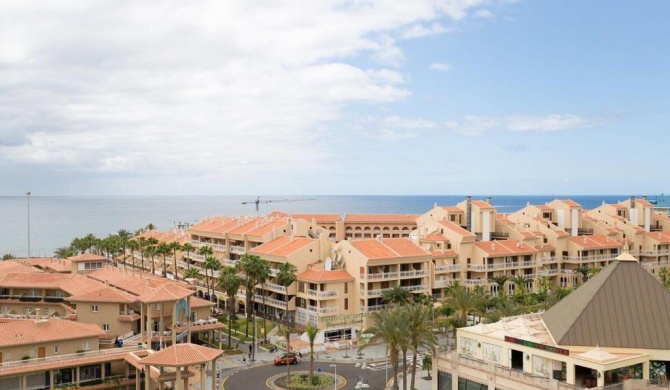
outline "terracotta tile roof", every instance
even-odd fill
[[[439,223],[446,228],[464,237],[469,237],[473,238],[477,236],[476,235],[470,232],[451,222],[443,220],[440,220]]]
[[[275,220],[260,227],[252,230],[246,233],[247,235],[252,236],[259,237],[271,232],[276,228],[286,227],[289,223],[285,220]]]
[[[212,227],[210,231],[214,233],[219,233],[224,234],[234,229],[238,226],[241,221],[246,221],[246,219],[236,218],[238,219],[230,219],[222,220],[220,224]]]
[[[101,283],[81,275],[77,275],[54,273],[16,273],[14,274],[8,274],[0,275],[0,285],[4,287],[20,288],[53,289],[59,289],[64,291],[71,295],[81,294],[90,291],[96,290],[105,286]]]
[[[474,245],[490,256],[519,255],[520,254],[532,254],[538,252],[533,246],[514,240],[501,240],[497,241],[476,242]]]
[[[119,360],[130,354],[125,350],[119,350],[118,352],[107,353],[99,355],[95,355],[79,354],[73,355],[69,358],[62,358],[61,360],[53,361],[38,361],[33,363],[17,365],[3,368],[2,373],[3,377],[25,373],[49,371],[56,369],[61,369],[65,367],[85,366],[100,363],[104,363]]]
[[[499,222],[507,224],[514,223],[508,218],[509,214],[497,214],[496,216],[496,220]]]
[[[420,239],[423,241],[449,241],[445,236],[439,233],[431,233]]]
[[[440,206],[446,211],[452,213],[463,213],[464,211],[459,208],[455,206]]]
[[[567,200],[558,200],[556,201],[561,202],[568,206],[572,208],[575,207],[581,207],[581,205],[569,199],[565,199]]]
[[[289,216],[294,219],[300,219],[305,220],[310,222],[315,219],[317,223],[334,223],[341,219],[338,214],[321,214],[299,213],[291,213]]]
[[[24,263],[25,259],[13,259],[9,261],[0,261],[0,275],[3,275],[11,273],[42,273],[42,271],[29,265],[29,263]]]
[[[43,258],[35,258],[15,260],[13,261],[20,261],[20,263],[28,265],[42,269],[48,269],[54,272],[71,272],[71,262],[66,259],[61,259],[49,257],[45,257]],[[22,272],[20,271],[14,271],[17,272]],[[25,271],[28,272],[33,272],[31,271]]]
[[[396,258],[421,256],[425,256],[431,254],[405,238],[387,238],[380,241],[376,239],[372,239],[356,240],[351,242],[351,245],[369,259]]]
[[[249,251],[252,253],[263,255],[270,255],[282,257],[288,256],[294,252],[307,246],[313,243],[315,239],[303,237],[298,237],[282,236],[266,243],[260,245]]]
[[[69,261],[74,262],[99,261],[103,261],[107,260],[107,258],[103,256],[93,254],[89,253],[85,253],[83,254],[71,257],[68,258]]]
[[[536,207],[541,210],[546,211],[552,211],[553,209],[549,206],[545,204],[541,204],[543,205],[533,205]]]
[[[163,285],[175,285],[180,287],[190,289],[190,285],[184,282],[167,279],[153,275],[149,273],[128,271],[117,268],[109,267],[104,268],[88,273],[87,277],[101,282],[105,282],[110,285],[135,295],[140,295],[150,290]]]
[[[653,207],[653,205],[649,202],[647,200],[641,199],[636,199],[635,202],[641,205],[646,206]]]
[[[332,270],[328,271],[324,270],[316,270],[308,269],[297,275],[297,279],[302,281],[321,282],[346,281],[350,281],[355,279],[345,270]]]
[[[536,246],[536,249],[539,251],[548,251],[555,250],[555,248],[553,245],[547,244],[542,244],[544,245]]]
[[[670,244],[670,232],[648,232],[644,234],[651,239],[658,242],[662,244]]]
[[[416,219],[420,216],[415,214],[346,214],[344,218],[345,223],[388,223],[411,224],[416,224]]]
[[[253,219],[240,222],[242,223],[237,227],[229,231],[228,234],[237,235],[242,235],[246,233],[259,227],[262,221],[262,218],[255,218]]]
[[[474,206],[478,207],[478,208],[487,210],[494,209],[494,207],[486,202],[481,200],[472,200],[471,203]]]
[[[193,294],[193,290],[186,289],[176,285],[164,285],[157,288],[150,289],[138,297],[139,300],[145,303],[173,302],[183,298],[189,297]]]
[[[137,302],[137,297],[125,292],[110,286],[106,286],[101,289],[87,292],[82,294],[74,295],[68,297],[68,301],[75,302],[96,302],[119,303],[132,303]]]
[[[223,354],[223,350],[209,348],[189,343],[181,343],[165,348],[146,357],[141,360],[139,364],[157,366],[170,366],[174,367],[185,366],[200,364],[209,362],[217,358]]]
[[[614,248],[621,247],[623,244],[616,240],[611,239],[607,236],[601,235],[590,235],[588,236],[578,236],[570,237],[569,240],[579,247],[586,249]]]
[[[216,303],[205,300],[191,295],[189,298],[189,307],[192,308],[212,307],[216,305]]]
[[[18,321],[0,324],[0,347],[8,347],[20,345],[24,345],[74,339],[100,337],[106,333],[96,325],[52,318],[47,320],[33,321]]]

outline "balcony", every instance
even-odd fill
[[[392,290],[394,288],[387,288],[383,289],[379,289],[369,290],[368,289],[367,294],[369,297],[376,296],[381,296],[386,291]],[[427,290],[429,286],[423,285],[418,285],[414,286],[401,286],[402,289],[406,291],[410,291]],[[363,296],[365,291],[361,291],[361,295]]]
[[[537,259],[539,264],[546,263],[552,263],[556,262],[556,257],[551,256],[549,257],[538,257],[538,259]]]
[[[190,242],[194,247],[198,248],[203,244],[207,244],[200,241],[196,240],[191,240]]]
[[[521,267],[533,267],[537,264],[536,263],[535,261],[524,261],[522,262],[521,263]]]
[[[670,250],[664,249],[666,250],[645,250],[631,251],[631,254],[635,254],[639,256],[661,256],[668,255],[670,254]]]
[[[372,273],[364,274],[360,275],[361,279],[374,280],[378,280],[397,279],[399,275],[399,273],[397,272],[388,272],[386,273]]]
[[[311,296],[321,298],[334,298],[338,296],[338,291],[333,290],[329,291],[321,291],[308,289],[307,288],[306,293]]]
[[[314,312],[320,314],[333,314],[338,312],[338,307],[336,306],[319,308],[315,306],[309,306],[307,307],[308,311]]]
[[[465,279],[464,281],[463,279],[463,284],[468,285],[475,285],[473,286],[480,285],[485,285],[489,283],[487,279]]]
[[[271,305],[281,308],[285,310],[289,310],[293,308],[287,309],[287,303],[284,301],[269,297],[265,297],[265,303]],[[258,303],[263,303],[263,296],[259,294],[254,294],[254,301]],[[289,302],[289,303],[294,302],[295,297],[294,299],[293,297]]]
[[[562,271],[559,269],[550,269],[546,270],[543,270],[539,271],[538,275],[540,276],[544,276],[555,275],[559,274]]]
[[[223,259],[222,262],[223,265],[234,267],[237,265],[238,261],[239,260]]]
[[[469,264],[467,265],[467,269],[473,271],[481,271],[479,272],[490,270],[495,270],[509,268],[517,268],[508,266],[512,264],[518,264],[516,263],[492,263],[490,264]]]
[[[222,252],[226,252],[226,245],[222,244],[210,244],[210,245],[214,251]]]
[[[281,285],[276,284],[272,283],[265,283],[265,287],[264,285],[265,290],[279,292],[285,294],[286,294],[287,288]]]
[[[574,262],[579,263],[597,261],[613,261],[619,254],[598,254],[600,255],[577,256],[564,256],[563,259],[564,262]]]
[[[403,271],[399,272],[399,276],[402,278],[409,277],[415,277],[428,276],[430,271],[426,270],[412,270],[410,271]]]
[[[461,270],[461,265],[459,264],[454,264],[452,265],[435,265],[435,272],[457,272]]]
[[[245,253],[245,249],[244,246],[232,245],[230,247],[230,252],[236,254],[240,254],[240,255]]]
[[[363,311],[367,312],[371,312],[380,311],[391,307],[393,305],[371,305],[369,306],[365,306],[363,307]]]
[[[451,279],[439,279],[434,281],[434,288],[438,288],[445,287],[450,285],[452,281]]]

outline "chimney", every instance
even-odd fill
[[[492,242],[491,246],[491,250],[494,251],[496,250],[496,247],[495,242]]]
[[[382,235],[378,235],[377,234],[376,239],[378,242],[382,242]]]
[[[492,199],[492,198],[493,197],[489,196],[487,198],[487,202],[486,200],[487,204],[489,204],[490,206]]]
[[[40,311],[39,307],[38,309],[37,307],[35,310],[35,318],[38,319],[39,319]]]
[[[472,197],[470,196],[466,196],[466,230],[472,232]]]
[[[647,200],[647,196],[645,195],[641,198],[646,201]]]
[[[630,199],[630,205],[631,209],[635,207],[635,196],[631,196]]]

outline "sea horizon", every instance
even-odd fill
[[[58,247],[68,246],[73,239],[90,233],[102,238],[123,228],[132,232],[151,223],[161,230],[175,228],[182,223],[193,224],[205,218],[219,215],[236,216],[256,216],[254,201],[258,196],[240,195],[155,195],[105,195],[101,196],[85,195],[31,195],[5,196],[0,197],[0,255],[8,253],[18,257],[25,257],[28,253],[28,202],[30,206],[30,256],[50,257]],[[258,214],[263,215],[275,210],[291,213],[333,213],[343,216],[348,213],[359,214],[421,214],[431,209],[435,203],[442,205],[453,205],[466,199],[466,195],[307,195],[261,195]],[[492,204],[500,214],[513,212],[528,204],[543,204],[554,199],[570,199],[581,204],[585,210],[599,206],[602,202],[611,203],[628,199],[631,195],[579,195],[573,194],[553,195],[523,195],[470,195],[474,199],[492,198]]]

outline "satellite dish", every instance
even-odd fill
[[[325,261],[325,270],[328,271],[332,270],[332,259],[329,257],[327,257]]]

